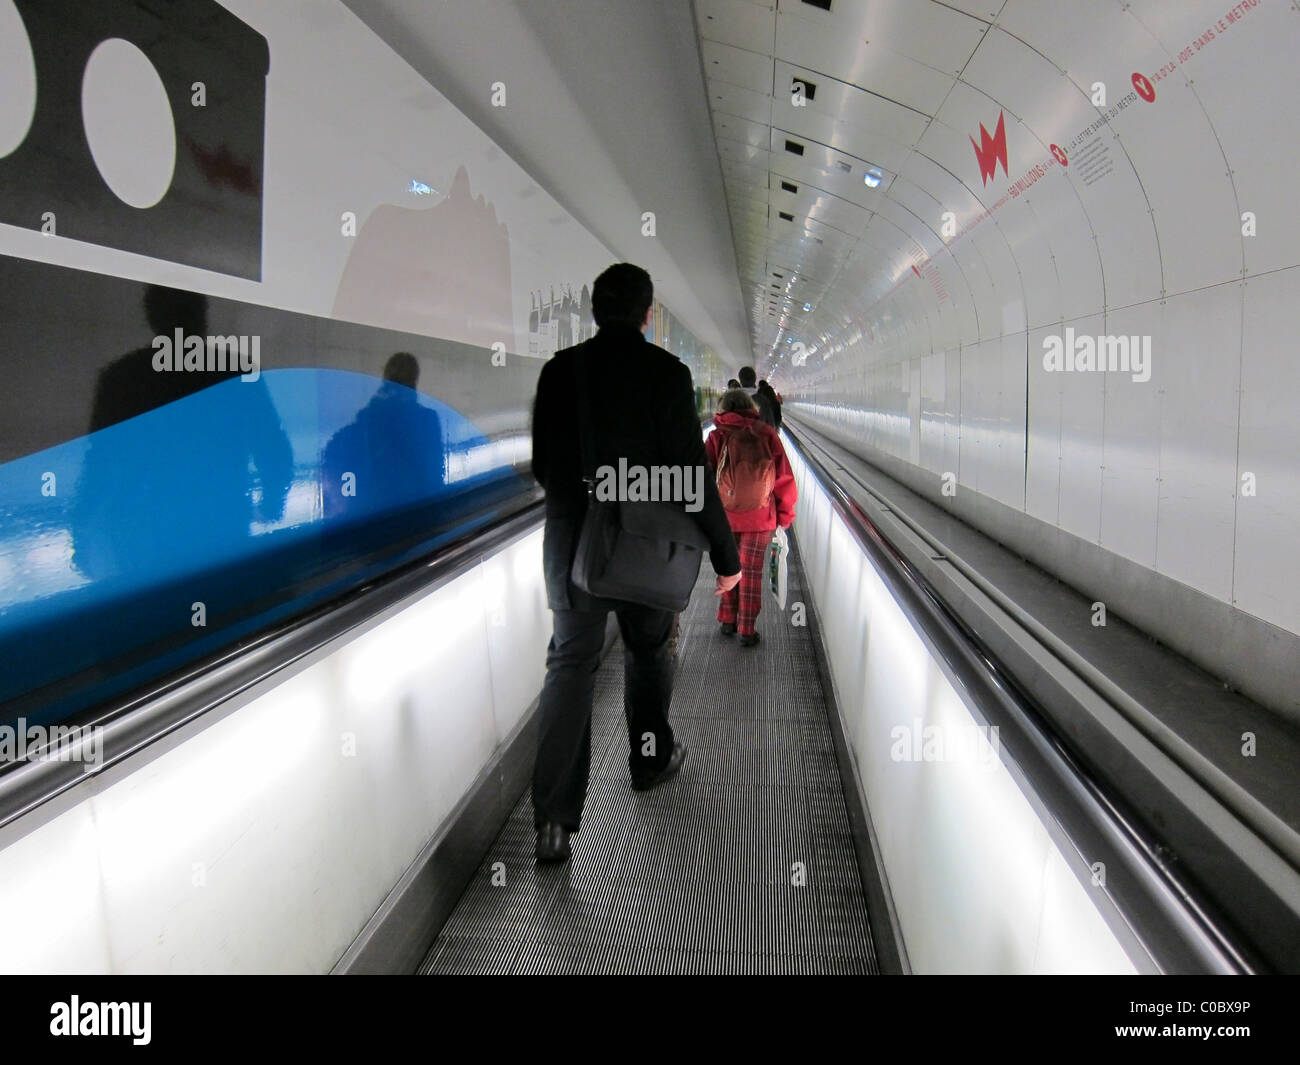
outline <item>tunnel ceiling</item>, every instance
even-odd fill
[[[926,153],[925,138],[997,15],[998,2],[941,4],[916,0],[821,0],[781,0],[778,6],[746,0],[696,0],[696,20],[755,356],[772,370],[786,338],[813,343],[807,327],[837,310],[856,311],[866,293],[886,291],[914,256],[916,230],[939,229],[940,204],[963,179]],[[914,153],[930,163],[924,180],[909,161]],[[967,203],[977,192],[967,187],[959,202]]]
[[[798,379],[790,354],[801,341],[812,352],[805,365],[825,376],[823,360],[904,319],[919,327],[947,311],[959,319],[951,337],[961,344],[1109,308],[1181,290],[1238,278],[1243,274],[1232,185],[1220,164],[1231,149],[1240,98],[1202,54],[1215,48],[1224,60],[1245,37],[1237,22],[1273,18],[1294,38],[1297,11],[1289,4],[1095,0],[1087,4],[1037,0],[695,0],[696,22],[755,359],[778,379]],[[1187,236],[1198,213],[1221,209],[1212,244]],[[1211,74],[1222,91],[1215,114],[1202,91],[1184,92]],[[1237,148],[1263,132],[1257,113],[1235,139]],[[1161,92],[1163,124],[1154,129],[1154,95]],[[1120,102],[1144,114],[1116,119]],[[1099,80],[1108,92],[1104,106],[1093,102]],[[1174,224],[1157,230],[1159,207]],[[1157,203],[1156,190],[1183,201]],[[1019,197],[1018,210],[999,211]]]

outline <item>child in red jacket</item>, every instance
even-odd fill
[[[727,509],[727,515],[738,545],[741,562],[741,579],[738,586],[720,597],[718,614],[721,630],[725,635],[740,634],[741,645],[752,646],[759,643],[755,623],[762,604],[763,572],[768,547],[777,526],[788,529],[793,520],[797,494],[793,473],[778,434],[759,418],[756,406],[746,390],[733,388],[720,397],[713,430],[706,439],[706,453],[712,475],[716,478],[720,459],[733,433],[749,430],[757,433],[766,444],[774,467],[772,489],[765,505],[743,510]]]

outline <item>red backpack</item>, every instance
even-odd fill
[[[725,434],[717,466],[716,483],[724,509],[737,512],[754,510],[768,507],[775,480],[775,466],[768,443],[756,424],[749,423],[733,430],[722,430]]]

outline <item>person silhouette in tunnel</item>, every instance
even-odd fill
[[[419,363],[410,352],[397,352],[388,359],[383,372],[383,382],[352,422],[340,429],[326,445],[321,463],[325,517],[369,517],[435,498],[446,483],[446,460],[441,421],[435,410],[418,402]]]
[[[542,566],[554,624],[538,711],[538,736],[532,787],[537,861],[564,862],[571,856],[570,836],[579,830],[589,781],[593,692],[610,610],[616,615],[624,645],[624,707],[629,745],[628,771],[633,789],[645,792],[674,777],[684,762],[687,748],[676,740],[669,718],[674,676],[670,646],[673,612],[626,600],[597,598],[580,589],[571,576],[588,504],[579,424],[587,424],[595,465],[699,469],[704,487],[703,506],[694,519],[708,542],[718,595],[730,590],[741,580],[736,542],[713,482],[703,477],[705,457],[691,372],[675,356],[645,340],[653,309],[653,284],[648,273],[629,263],[608,267],[594,282],[592,297],[597,333],[590,342],[555,353],[539,374],[532,415],[532,472],[547,494]]]
[[[762,389],[757,387],[757,374],[752,366],[743,366],[738,373],[738,381],[741,388],[748,392],[753,400],[761,420],[768,425],[776,428],[778,424],[776,405],[774,396],[770,396]]]
[[[224,348],[225,337],[209,338],[206,295],[152,284],[145,290],[144,313],[155,339],[106,365],[97,379],[89,428],[90,444],[77,485],[72,517],[73,563],[92,580],[124,575],[144,585],[171,576],[202,572],[223,559],[246,553],[253,521],[273,522],[281,519],[293,473],[292,449],[260,373],[244,374],[238,356],[213,359],[214,340]],[[159,353],[181,339],[191,340],[194,369],[184,369],[183,351],[175,351],[174,368],[159,371]]]

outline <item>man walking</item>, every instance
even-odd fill
[[[621,262],[597,277],[592,292],[592,311],[599,332],[586,344],[558,352],[541,370],[533,412],[533,473],[547,492],[543,556],[548,602],[553,614],[553,635],[548,648],[547,675],[540,699],[538,745],[532,787],[538,862],[564,861],[570,854],[569,835],[578,832],[589,776],[592,698],[608,612],[615,611],[624,644],[624,699],[630,747],[629,766],[633,788],[646,791],[676,774],[685,758],[685,747],[675,741],[668,719],[674,668],[668,648],[673,612],[622,601],[597,599],[576,588],[569,576],[588,500],[581,465],[575,362],[582,355],[587,366],[586,387],[596,466],[679,467],[683,484],[691,482],[685,471],[705,468],[705,456],[690,371],[676,357],[644,340],[654,296],[650,277],[642,268]],[[740,563],[735,541],[712,479],[700,475],[704,490],[703,507],[692,514],[710,544],[710,561],[717,576],[716,595],[732,589],[740,580]]]
[[[756,391],[757,377],[755,369],[750,366],[743,366],[738,373],[739,386],[749,392],[754,402],[761,420],[773,428],[777,428],[777,413],[773,401],[761,391]]]

